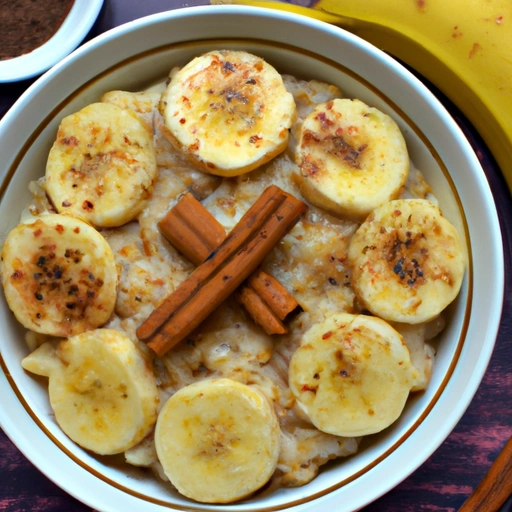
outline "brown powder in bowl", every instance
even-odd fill
[[[0,0],[0,60],[10,59],[30,52],[39,47],[52,37],[59,28],[72,7],[74,0]]]

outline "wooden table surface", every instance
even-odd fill
[[[446,99],[439,95],[463,128],[480,160],[493,190],[501,221],[504,240],[506,265],[506,293],[503,317],[494,353],[482,383],[467,411],[451,434],[436,452],[415,472],[393,490],[364,509],[365,512],[406,511],[456,511],[480,481],[512,433],[512,199],[497,166],[482,141],[465,119]],[[0,511],[10,512],[33,511],[58,511],[91,512],[90,508],[76,501],[38,471],[18,450],[0,429]],[[202,0],[183,2],[176,0],[105,0],[104,6],[87,40],[113,27],[145,15],[171,8],[208,3]],[[11,84],[0,84],[0,119],[32,81],[28,80]],[[512,500],[508,500],[501,512],[512,511]],[[308,2],[295,0],[303,5]]]

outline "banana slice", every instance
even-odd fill
[[[124,109],[128,109],[140,115],[150,114],[157,109],[161,96],[161,92],[153,91],[143,91],[134,93],[120,90],[114,90],[106,93],[101,96],[100,101],[102,102],[116,105]]]
[[[22,366],[26,370],[49,378],[49,398],[56,420],[66,435],[85,449],[104,455],[120,453],[134,446],[149,434],[156,421],[159,398],[155,377],[141,351],[124,333],[110,329],[97,329],[71,337],[52,348],[48,342],[22,360]]]
[[[396,197],[400,189],[406,182],[409,169],[409,158],[405,141],[399,128],[392,118],[380,111],[365,104],[359,100],[341,99],[333,99],[316,107],[314,111],[306,117],[302,126],[296,156],[296,160],[301,172],[301,190],[305,198],[315,205],[336,215],[363,218],[379,205]]]
[[[461,287],[465,269],[465,257],[456,228],[442,214],[439,208],[430,201],[422,199],[393,200],[376,209],[359,228],[351,240],[348,253],[348,262],[352,270],[352,283],[354,291],[364,306],[374,314],[387,320],[415,324],[433,319],[455,299]]]
[[[181,389],[166,402],[159,415],[155,432],[155,439],[157,454],[167,476],[180,493],[199,502],[214,503],[227,503],[244,498],[260,488],[270,479],[276,467],[279,453],[280,429],[273,407],[266,397],[251,387],[229,379],[223,378],[200,381]]]
[[[156,176],[157,168],[151,133],[142,121],[131,111],[109,103],[94,103],[63,119],[58,130],[57,137],[49,154],[46,169],[46,189],[57,211],[71,214],[99,227],[115,227],[126,223],[135,217],[143,208],[146,200],[151,194],[153,181]]]
[[[289,369],[289,385],[300,406],[319,430],[331,434],[350,437],[367,435],[379,432],[392,424],[400,415],[411,390],[419,376],[417,370],[412,366],[408,350],[400,334],[384,321],[375,317],[341,313],[333,315],[311,327],[303,336],[301,344],[291,358]]]
[[[32,224],[20,224],[9,233],[2,251],[2,280],[8,305],[22,325],[29,329],[40,333],[64,337],[103,325],[110,317],[115,307],[117,282],[117,271],[112,250],[100,233],[83,221],[65,215],[49,214],[37,218]]]
[[[171,136],[171,141],[204,171],[215,175],[231,177],[252,171],[286,149],[288,141],[288,131],[297,116],[293,96],[287,92],[279,73],[262,59],[246,52],[225,50],[211,52],[195,58],[172,77],[169,85],[162,97],[160,109]]]

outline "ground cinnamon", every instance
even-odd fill
[[[148,346],[161,356],[190,333],[232,293],[258,266],[273,247],[296,223],[306,208],[305,204],[275,186],[269,186],[237,224],[226,238],[190,276],[177,287],[137,330],[137,335],[140,340],[148,342]]]
[[[13,58],[31,52],[49,40],[57,31],[67,16],[75,0],[18,0],[14,2],[6,0],[0,0],[0,61]]]
[[[222,226],[215,217],[188,191],[158,224],[160,230],[166,239],[192,262],[197,265],[203,262],[208,256],[227,236]],[[283,322],[288,315],[299,307],[293,296],[275,278],[258,268],[249,278],[244,286],[237,292],[236,297],[245,307],[251,317],[269,334],[283,334],[287,332]]]

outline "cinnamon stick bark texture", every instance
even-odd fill
[[[234,291],[259,265],[274,246],[295,224],[306,209],[306,205],[276,186],[269,186],[242,218],[227,237],[189,277],[159,306],[137,330],[137,335],[140,340],[148,342],[148,346],[161,356],[190,333]]]
[[[227,236],[222,226],[208,210],[190,193],[186,193],[158,224],[161,233],[177,249],[196,265],[202,263],[208,256]],[[299,307],[298,303],[285,287],[280,284],[276,279],[262,270],[257,268],[236,294],[237,300],[242,303],[253,320],[261,326],[267,334],[283,334],[287,332],[283,322],[288,315]]]
[[[159,230],[166,239],[172,243],[175,248],[196,265],[203,263],[214,250],[225,240],[227,236],[222,226],[191,193],[186,193],[158,224]]]
[[[250,286],[243,286],[235,292],[235,296],[238,301],[243,304],[251,318],[264,329],[266,333],[270,335],[275,334],[285,334],[287,330],[283,323],[273,311]]]
[[[262,271],[257,271],[248,278],[247,283],[265,303],[271,305],[272,309],[276,314],[279,319],[284,320],[288,314],[297,308],[298,304],[293,297],[279,281]]]

